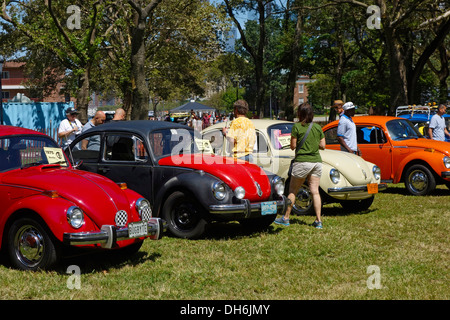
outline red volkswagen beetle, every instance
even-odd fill
[[[62,255],[72,247],[107,249],[117,249],[131,253],[139,250],[145,238],[158,239],[162,236],[162,221],[158,218],[153,218],[149,202],[134,191],[128,189],[124,183],[116,183],[102,176],[92,173],[74,169],[54,140],[44,134],[32,130],[8,126],[0,126],[0,247],[9,256],[12,266],[25,270],[34,270],[47,268],[55,264]]]

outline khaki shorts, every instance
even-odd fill
[[[297,178],[306,178],[310,175],[314,175],[320,178],[322,173],[322,163],[312,162],[294,162],[292,166],[292,176],[296,177]]]

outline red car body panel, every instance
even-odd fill
[[[195,154],[180,157],[174,156],[161,159],[158,164],[162,166],[179,166],[196,170],[201,170],[211,174],[222,180],[234,190],[239,186],[243,187],[246,191],[246,199],[253,201],[260,201],[269,198],[271,194],[271,187],[269,179],[263,170],[258,166],[242,160],[234,160],[233,158],[210,155]],[[263,193],[260,197],[257,193],[257,189],[255,182],[259,184]],[[236,176],[244,177],[236,182]]]
[[[67,166],[62,166],[58,164],[44,164],[14,169],[8,169],[0,173],[0,247],[10,221],[27,213],[44,221],[48,228],[59,241],[63,241],[64,234],[94,233],[100,231],[102,226],[107,225],[116,226],[115,216],[118,211],[122,210],[126,211],[128,219],[126,223],[142,221],[135,206],[138,199],[143,199],[140,195],[131,189],[123,188],[116,183],[100,175],[75,169],[70,164],[66,159]],[[48,136],[33,130],[9,126],[0,126],[0,138],[25,137],[41,136],[51,140]],[[79,228],[72,227],[67,220],[66,211],[72,206],[80,207],[84,214],[84,224]],[[114,244],[114,248],[120,248],[143,240],[145,237],[121,240]],[[101,244],[78,244],[77,246],[100,247]],[[4,149],[8,145],[0,145]]]

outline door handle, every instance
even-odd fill
[[[108,173],[106,172],[110,171],[110,168],[106,167],[99,167],[99,169],[98,170],[103,173]]]

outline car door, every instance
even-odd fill
[[[143,139],[135,135],[127,133],[104,133],[99,144],[98,150],[72,150],[73,157],[74,161],[82,160],[83,162],[79,168],[88,171],[100,174],[118,183],[123,182],[127,183],[128,188],[137,192],[149,200],[153,204],[152,192],[153,186],[152,175],[153,177],[153,165]]]
[[[362,153],[362,158],[377,165],[381,170],[381,179],[384,181],[389,181],[393,179],[392,164],[392,147],[381,127],[370,124],[363,125],[362,123],[357,126],[357,138],[358,146]],[[341,150],[337,137],[337,125],[325,131],[324,133],[326,141],[326,149]]]
[[[362,153],[362,158],[377,165],[381,170],[381,180],[386,181],[393,181],[392,158],[392,147],[381,127],[370,124],[356,126],[357,132],[357,140],[358,146]]]
[[[145,197],[153,204],[153,165],[143,139],[135,135],[120,133],[107,133],[104,138],[102,158],[98,168],[98,173],[116,182],[126,182],[128,187]]]

